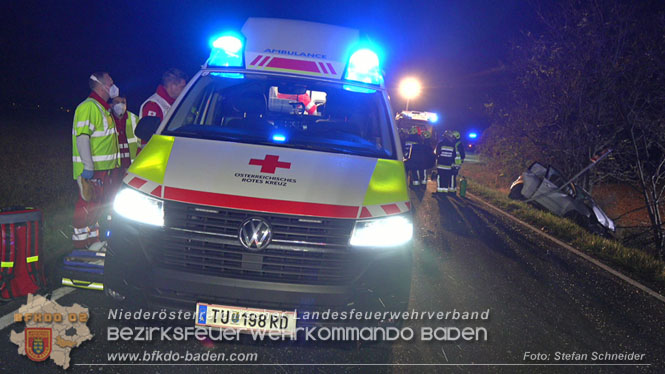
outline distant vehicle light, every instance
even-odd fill
[[[476,139],[478,135],[477,134],[476,132],[470,132],[468,135],[469,138],[472,139]]]
[[[225,35],[217,38],[211,43],[212,49],[207,65],[213,67],[243,67],[243,58],[242,54],[243,42],[239,37],[231,35]]]
[[[383,78],[380,71],[379,57],[374,51],[364,48],[365,49],[360,49],[353,53],[349,59],[345,79],[347,80],[370,84],[379,85],[383,83]]]

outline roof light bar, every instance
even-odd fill
[[[242,51],[243,47],[243,41],[239,36],[233,35],[224,35],[213,39],[211,45],[212,49],[207,64],[210,67],[243,67],[243,55]]]
[[[345,77],[346,80],[376,85],[381,85],[383,82],[383,76],[381,75],[379,58],[376,52],[366,48],[355,51],[349,59]]]

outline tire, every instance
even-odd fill
[[[522,195],[523,183],[519,183],[519,184],[514,185],[511,189],[508,196],[510,199],[517,200],[525,200],[524,196]]]
[[[566,218],[570,220],[579,226],[583,228],[588,230],[589,228],[589,219],[585,217],[579,213],[575,211],[571,211],[564,215],[564,218]]]
[[[586,217],[582,215],[577,212],[573,211],[565,215],[564,218],[568,218],[581,227],[593,234],[609,239],[614,239],[610,232],[604,227],[593,217]]]
[[[615,239],[615,238],[612,232],[604,227],[603,225],[599,223],[595,217],[592,217],[588,219],[588,225],[587,229],[592,233],[601,237],[608,239]]]
[[[590,232],[594,234],[602,237],[606,237],[606,235],[605,230],[603,226],[596,222],[589,222],[587,226],[587,228]]]

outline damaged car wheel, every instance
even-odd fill
[[[514,184],[511,188],[509,194],[509,198],[515,200],[525,200],[524,196],[522,194],[523,185],[524,184],[520,183],[518,184]]]

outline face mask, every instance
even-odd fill
[[[118,96],[119,94],[119,88],[114,84],[109,88],[107,89],[102,82],[101,82],[93,75],[91,75],[90,78],[92,80],[99,83],[106,89],[108,93],[110,98],[112,99]]]
[[[122,103],[117,103],[112,106],[113,110],[117,117],[121,117],[124,115],[126,108],[126,104]]]
[[[116,98],[119,94],[119,88],[114,84],[109,88],[108,92],[111,99]]]

